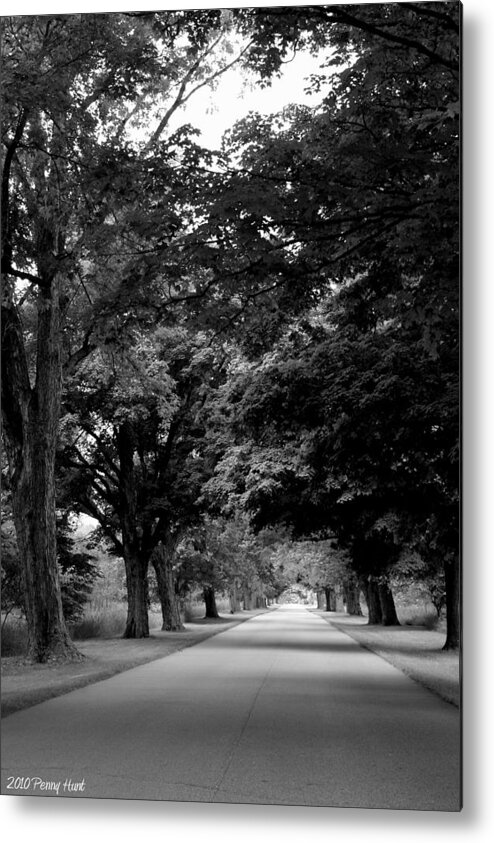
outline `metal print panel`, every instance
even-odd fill
[[[450,812],[461,811],[459,477],[459,2],[420,2],[148,11],[2,17],[2,407],[4,450],[2,502],[2,794]]]

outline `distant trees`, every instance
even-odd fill
[[[286,586],[297,584],[316,594],[318,605],[328,611],[336,611],[336,601],[339,596],[343,597],[348,614],[361,614],[354,573],[351,568],[350,559],[347,553],[339,548],[334,540],[318,538],[296,541],[286,540],[277,544],[269,558],[275,570],[275,576],[283,583],[281,593]]]
[[[179,587],[184,593],[196,586],[202,589],[207,617],[217,617],[215,595],[219,592],[229,596],[231,613],[265,607],[267,594],[274,585],[275,575],[269,551],[278,538],[273,530],[255,535],[246,517],[239,513],[231,519],[205,517],[199,525],[187,532],[177,549],[175,560]]]

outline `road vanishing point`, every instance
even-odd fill
[[[264,613],[189,648],[8,716],[2,722],[2,794],[9,794],[255,804],[402,809],[429,811],[458,811],[460,807],[460,716],[457,710],[303,606],[289,605]]]

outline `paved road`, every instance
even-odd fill
[[[257,617],[193,647],[7,717],[2,723],[2,793],[14,793],[191,801],[386,808],[454,811],[459,809],[459,716],[456,710],[302,606],[287,606]]]

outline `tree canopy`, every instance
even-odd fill
[[[2,58],[4,85],[2,200],[2,396],[3,430],[32,658],[78,657],[64,622],[57,544],[57,510],[89,513],[125,563],[128,597],[127,636],[147,636],[148,570],[154,564],[165,603],[177,586],[177,558],[191,581],[212,587],[278,587],[264,530],[274,530],[305,583],[331,588],[337,575],[347,590],[358,582],[370,604],[374,580],[380,588],[384,616],[393,619],[388,593],[390,577],[444,572],[448,610],[448,648],[459,644],[459,418],[459,3],[430,2],[6,17]],[[226,132],[219,150],[202,148],[198,128],[188,123],[172,129],[172,119],[193,97],[210,90],[234,66],[251,70],[260,86],[269,85],[295,53],[317,55],[320,67],[305,83],[315,105],[287,103],[276,114],[249,113]],[[423,566],[404,564],[411,557],[424,560]]]

